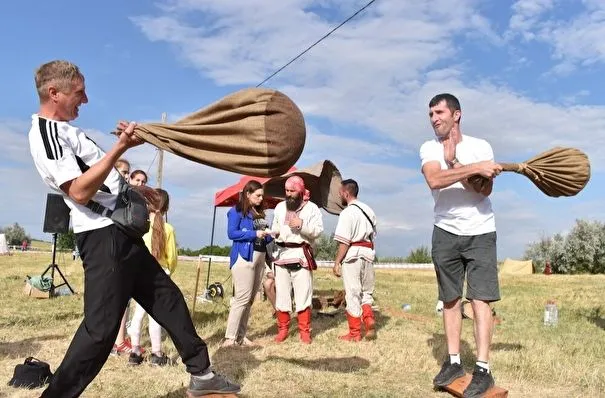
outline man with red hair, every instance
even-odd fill
[[[274,257],[276,294],[276,312],[278,331],[275,341],[282,342],[287,338],[290,320],[290,312],[292,308],[291,292],[293,288],[296,308],[300,338],[303,343],[311,344],[311,309],[313,289],[312,284],[312,270],[317,269],[313,253],[313,248],[315,241],[323,231],[322,215],[317,205],[309,201],[309,193],[305,188],[304,180],[298,176],[291,176],[285,183],[286,200],[279,203],[274,210],[274,217],[271,230],[276,236]]]

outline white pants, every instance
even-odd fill
[[[362,304],[374,304],[373,295],[375,280],[375,275],[373,263],[361,258],[342,264],[341,270],[343,282],[345,290],[346,310],[349,314],[355,317],[360,317],[362,313]]]
[[[276,310],[283,312],[290,312],[292,309],[291,289],[293,288],[294,292],[294,298],[296,306],[296,312],[301,312],[312,305],[313,286],[312,285],[312,272],[305,268],[301,268],[296,270],[290,270],[284,266],[276,265],[275,270],[276,302]]]
[[[265,266],[265,252],[260,252],[254,251],[252,262],[245,261],[240,255],[231,269],[235,293],[231,301],[231,305],[227,322],[227,326],[225,334],[225,339],[233,339],[237,340],[242,339],[246,336],[251,309],[253,303],[256,295],[259,291]]]
[[[143,319],[146,313],[144,309],[136,302],[136,308],[133,316],[130,322],[130,326],[128,329],[128,333],[131,338],[131,343],[133,347],[140,346],[141,327]],[[152,348],[152,353],[161,353],[161,341],[162,327],[148,314],[149,332]]]

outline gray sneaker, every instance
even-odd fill
[[[235,394],[239,393],[241,389],[239,385],[231,382],[224,376],[213,371],[214,375],[211,379],[203,379],[199,376],[191,375],[190,384],[188,390],[188,395],[196,397],[211,394]]]
[[[143,361],[144,360],[143,356],[134,352],[131,352],[129,355],[128,365],[140,365]]]
[[[151,357],[150,358],[150,364],[153,366],[163,366],[170,365],[173,363],[172,362],[168,356],[167,356],[163,353],[158,354],[152,353]]]
[[[455,380],[465,375],[464,369],[461,365],[456,363],[452,364],[449,359],[444,362],[440,371],[435,377],[432,384],[436,387],[445,387],[452,383]]]

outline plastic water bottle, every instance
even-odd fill
[[[548,300],[546,306],[545,305],[544,318],[544,325],[547,326],[556,326],[558,322],[558,310],[556,304],[554,300]]]

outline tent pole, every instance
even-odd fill
[[[214,234],[215,230],[215,226],[216,212],[217,207],[216,205],[214,206],[213,219],[211,232],[210,251],[209,256],[207,276],[206,283],[206,289],[208,288],[209,284],[210,272],[210,268],[212,260],[211,256],[212,256],[213,252]]]

